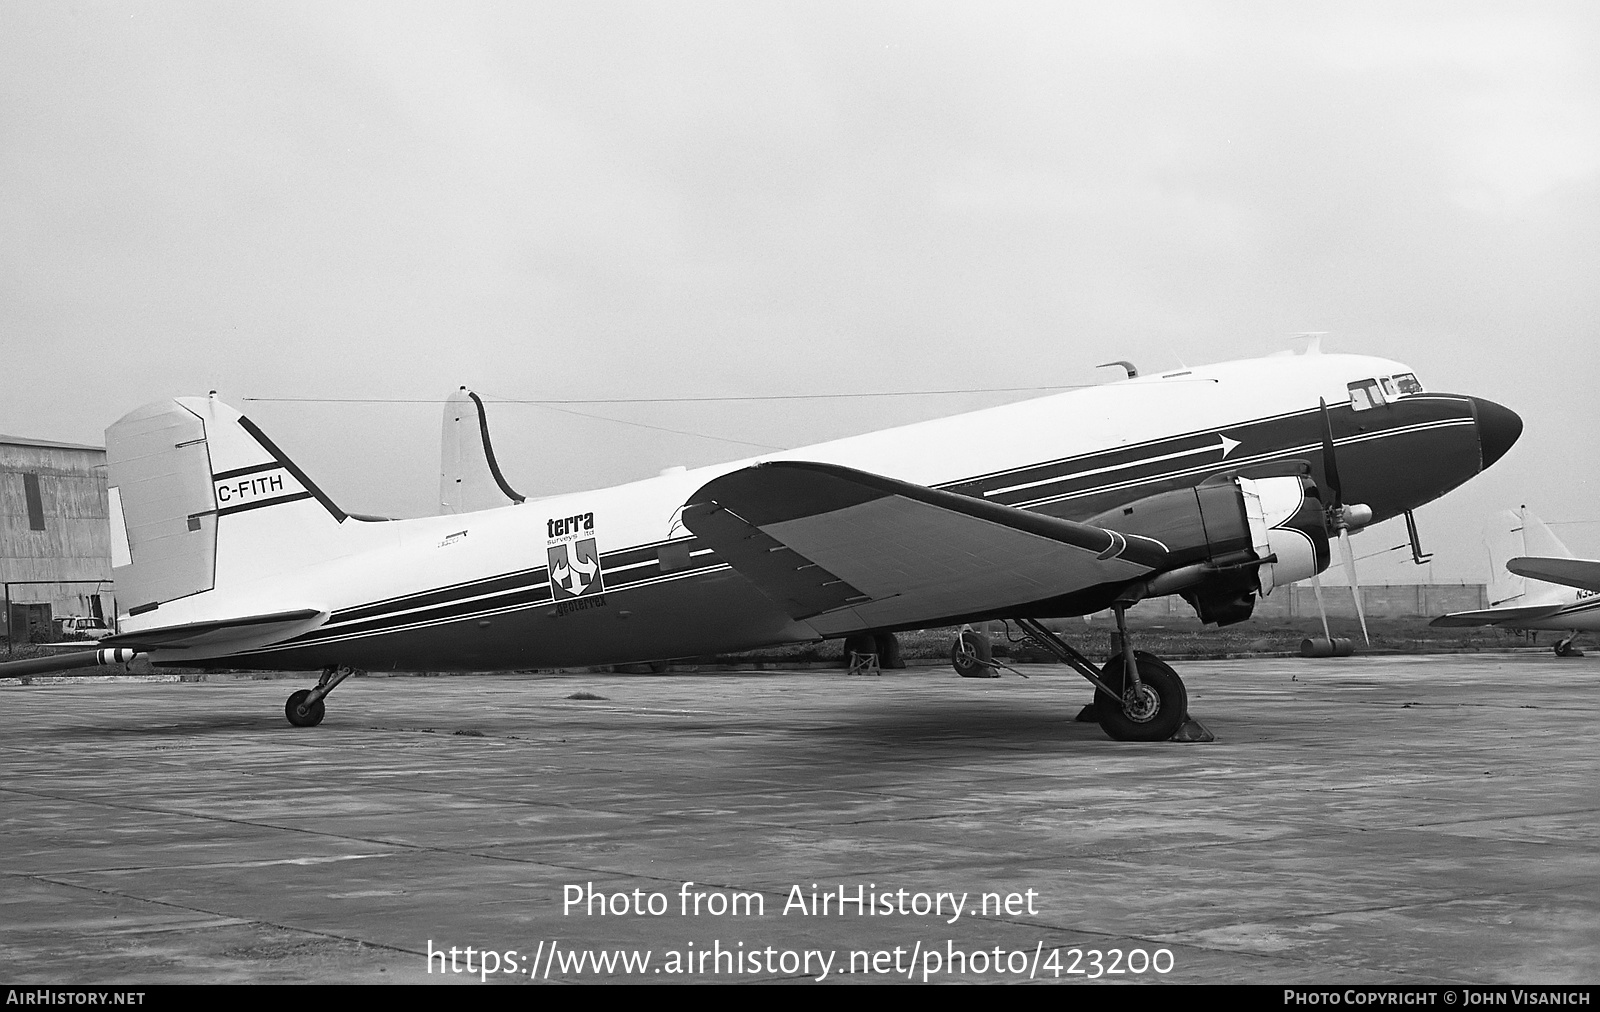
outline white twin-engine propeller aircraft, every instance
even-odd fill
[[[1207,623],[1229,624],[1249,617],[1256,597],[1327,568],[1331,535],[1407,512],[1458,486],[1498,459],[1521,434],[1518,415],[1484,399],[1425,391],[1410,368],[1392,360],[1311,351],[1153,375],[599,490],[524,501],[497,470],[477,398],[460,394],[446,420],[444,516],[389,521],[346,514],[249,419],[213,397],[164,400],[133,411],[106,431],[120,631],[101,646],[147,653],[154,664],[323,670],[317,687],[290,696],[285,715],[296,726],[321,722],[325,696],[354,669],[507,670],[664,660],[845,636],[862,653],[891,647],[894,631],[1011,619],[1094,684],[1099,722],[1115,740],[1167,740],[1188,716],[1184,684],[1160,659],[1128,649],[1098,666],[1038,622],[1113,608],[1126,646],[1125,606],[1151,595],[1181,594]],[[955,653],[959,671],[985,675],[986,642],[967,632]]]
[[[1567,631],[1552,647],[1557,656],[1583,656],[1574,641],[1584,632],[1600,632],[1600,560],[1578,559],[1542,521],[1524,506],[1520,511],[1502,511],[1485,526],[1484,539],[1489,555],[1491,576],[1487,589],[1489,609],[1455,613],[1438,617],[1430,624],[1443,627],[1459,627],[1492,625],[1515,629]]]

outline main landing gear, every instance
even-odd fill
[[[1115,607],[1121,649],[1100,668],[1036,619],[1016,619],[1016,624],[1030,641],[1076,671],[1095,687],[1094,717],[1109,737],[1121,741],[1214,741],[1208,729],[1188,716],[1186,687],[1172,667],[1148,652],[1132,650],[1127,631],[1124,606]],[[964,631],[954,650],[955,670],[967,677],[994,677],[995,664],[989,657],[988,641],[975,633]]]
[[[321,723],[325,715],[324,698],[336,687],[353,674],[357,673],[356,669],[342,666],[330,667],[323,670],[317,686],[313,689],[297,691],[289,696],[285,705],[285,716],[292,725],[302,727],[316,726]]]
[[[1554,654],[1559,657],[1579,657],[1584,656],[1584,652],[1575,645],[1575,641],[1579,635],[1579,631],[1573,631],[1570,635],[1558,641],[1553,648]]]

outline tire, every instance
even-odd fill
[[[879,664],[881,669],[904,669],[906,666],[897,637],[894,633],[876,633],[873,638],[875,642],[875,648],[879,658]]]
[[[992,659],[992,649],[988,638],[979,633],[970,630],[961,633],[953,645],[951,655],[952,665],[960,677],[971,678],[994,678],[999,677],[998,673],[990,663]]]
[[[1096,689],[1095,704],[1097,719],[1105,733],[1114,740],[1152,742],[1169,740],[1187,717],[1187,692],[1182,680],[1171,667],[1152,654],[1135,651],[1141,685],[1145,691],[1146,712],[1135,715],[1128,714],[1124,700]],[[1121,693],[1125,682],[1124,657],[1119,653],[1111,658],[1101,670],[1101,681]]]
[[[320,699],[303,714],[299,713],[299,708],[310,695],[310,690],[299,690],[288,697],[285,706],[285,716],[292,725],[300,727],[311,727],[321,723],[325,715],[325,703]]]

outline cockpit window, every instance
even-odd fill
[[[1398,396],[1398,392],[1394,383],[1390,377],[1381,377],[1380,381],[1384,392],[1388,398],[1392,399]]]
[[[1423,392],[1423,388],[1413,373],[1397,374],[1393,379],[1401,395],[1409,395]]]
[[[1386,401],[1377,379],[1367,379],[1348,384],[1351,405],[1354,410],[1359,411],[1367,410],[1384,405]]]

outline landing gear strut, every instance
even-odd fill
[[[1023,633],[1038,646],[1069,666],[1095,686],[1094,716],[1108,736],[1118,741],[1161,741],[1174,738],[1185,741],[1214,741],[1208,729],[1188,717],[1186,688],[1177,673],[1153,654],[1133,650],[1127,633],[1124,606],[1115,607],[1122,649],[1101,668],[1096,668],[1090,660],[1035,619],[1016,619]]]
[[[324,668],[316,688],[306,690],[299,690],[288,697],[285,706],[285,716],[293,726],[306,727],[319,725],[325,716],[324,698],[336,687],[351,675],[356,673],[356,669],[342,666]]]

